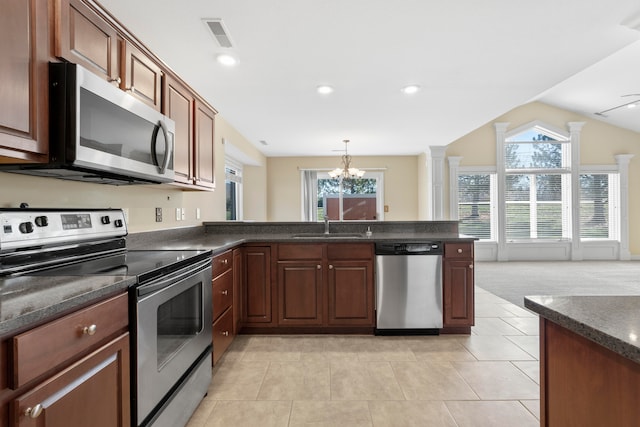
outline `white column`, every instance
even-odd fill
[[[618,167],[620,179],[620,198],[619,202],[620,206],[620,241],[619,260],[630,260],[631,256],[629,246],[629,214],[628,210],[629,186],[629,163],[634,154],[621,154],[615,156]]]
[[[505,234],[506,216],[505,193],[505,170],[504,147],[506,130],[509,124],[508,122],[496,122],[494,126],[496,134],[496,164],[497,186],[497,203],[498,211],[497,222],[498,226],[497,233],[497,261],[507,261],[508,259]]]
[[[570,133],[571,161],[570,168],[571,166],[571,214],[569,218],[571,230],[571,260],[582,260],[583,258],[580,234],[580,185],[579,181],[580,167],[580,138],[582,128],[586,122],[569,122],[568,125]]]
[[[459,167],[462,157],[455,156],[451,156],[447,158],[449,166],[449,212],[449,218],[452,220],[459,220],[458,207],[459,194],[458,179]]]
[[[431,196],[432,206],[432,220],[444,220],[444,161],[446,146],[429,146],[429,159],[431,183],[432,192]]]

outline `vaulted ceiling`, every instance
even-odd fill
[[[342,139],[350,139],[349,152],[355,155],[407,155],[425,152],[430,145],[445,145],[514,108],[535,99],[640,132],[640,109],[617,109],[601,115],[593,114],[640,98],[640,3],[636,0],[457,0],[453,1],[397,0],[98,0],[101,4],[213,105],[227,121],[268,156],[309,156],[336,155],[333,151],[343,149]],[[221,48],[202,19],[221,18],[233,47]],[[215,60],[219,53],[231,53],[239,62],[233,67],[225,67]],[[400,90],[407,85],[419,85],[420,91],[409,96]],[[321,96],[315,89],[320,85],[330,85],[335,91]]]

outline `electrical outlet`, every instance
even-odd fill
[[[182,217],[181,208],[176,208],[176,221],[180,221]]]
[[[156,222],[162,222],[163,218],[162,217],[162,209],[161,207],[157,207],[156,209],[155,207],[155,218]]]
[[[384,205],[384,212],[389,212],[389,205]]]
[[[201,212],[200,208],[196,208],[196,218],[197,220],[201,219]]]

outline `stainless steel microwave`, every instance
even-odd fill
[[[49,163],[43,164],[9,165],[1,169],[11,168],[13,172],[72,180],[112,184],[157,183],[172,182],[174,178],[173,162],[175,123],[159,112],[78,65],[69,63],[51,63],[49,77],[50,101],[50,140]]]

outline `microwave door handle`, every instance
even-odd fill
[[[163,174],[165,173],[170,161],[172,152],[172,144],[169,138],[169,134],[166,125],[164,121],[160,120],[158,123],[159,128],[161,129],[164,136],[165,146],[165,154],[162,167],[157,160],[157,152],[156,147],[158,142],[157,139],[157,131],[158,127],[156,127],[155,138],[153,150],[153,154],[154,160],[157,166],[160,166],[160,173]]]

